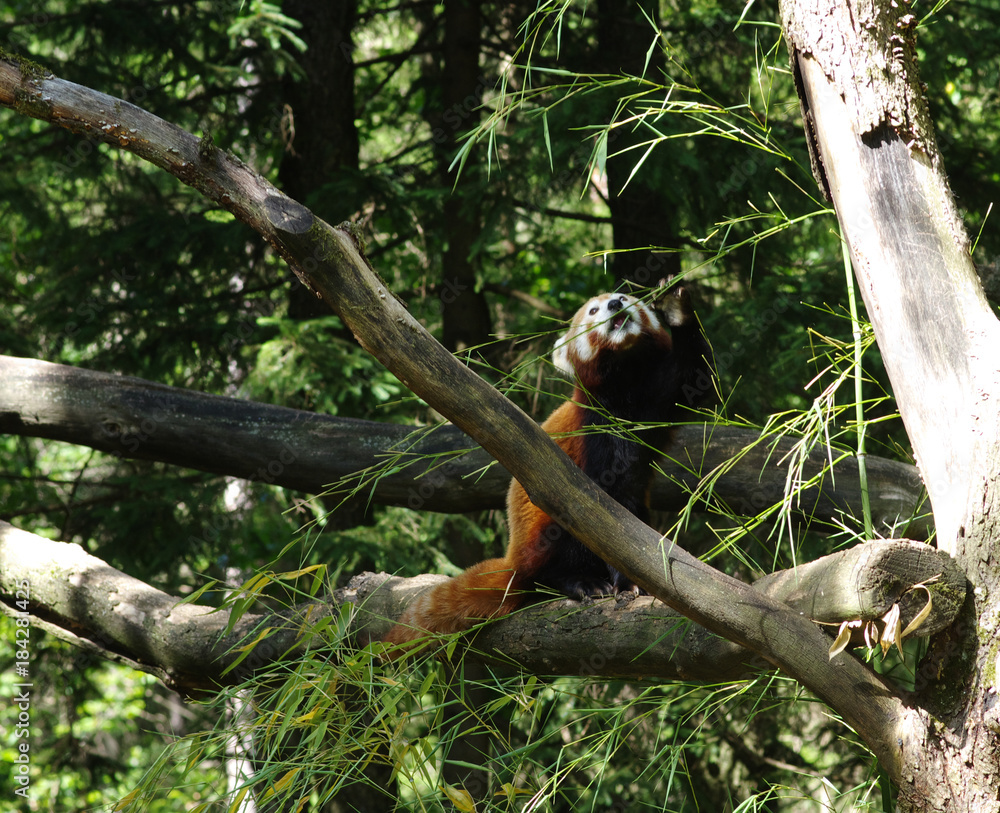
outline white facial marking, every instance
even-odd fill
[[[575,315],[570,327],[557,343],[553,359],[558,369],[572,376],[575,364],[590,362],[602,347],[615,347],[631,345],[644,331],[653,333],[663,329],[655,313],[643,303],[627,295],[606,293],[597,296],[585,303]]]

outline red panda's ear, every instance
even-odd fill
[[[573,339],[571,335],[572,331],[570,330],[560,336],[555,345],[553,356],[553,362],[557,369],[565,375],[571,378],[575,375],[575,371],[569,357],[569,349]]]

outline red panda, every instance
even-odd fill
[[[658,309],[622,293],[604,293],[589,300],[575,315],[567,332],[556,342],[553,363],[576,381],[572,397],[541,425],[570,458],[608,494],[641,519],[648,522],[648,494],[654,464],[671,437],[668,422],[678,419],[681,408],[693,406],[705,395],[711,380],[710,352],[684,289],[676,286],[661,299]],[[505,557],[484,561],[416,598],[383,640],[390,645],[405,644],[431,633],[451,633],[467,629],[480,620],[507,615],[530,600],[539,587],[550,587],[578,600],[597,595],[641,592],[636,585],[565,531],[532,502],[516,480],[507,493],[509,540]]]

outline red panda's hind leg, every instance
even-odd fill
[[[537,585],[555,590],[575,600],[582,601],[592,597],[625,594],[639,594],[640,590],[634,583],[587,548],[581,542],[552,521],[540,529],[534,544],[519,547],[521,551],[546,549],[551,553],[536,566],[524,569],[535,574],[534,580]]]

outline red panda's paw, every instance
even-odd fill
[[[608,579],[603,579],[596,577],[567,578],[551,585],[572,599],[583,602],[593,598],[609,596],[628,596],[632,597],[644,594],[644,591],[617,571],[613,571]]]
[[[666,278],[659,281],[659,287],[654,297],[654,307],[663,314],[668,324],[672,327],[679,327],[691,323],[695,317],[689,289],[681,284],[668,288],[673,278]]]
[[[554,588],[568,597],[577,601],[585,601],[593,597],[615,595],[615,589],[610,580],[593,577],[571,577],[557,580],[553,580],[548,583],[550,587]]]
[[[633,597],[648,594],[643,589],[618,571],[613,571],[613,585],[615,594],[621,596],[623,595]]]

